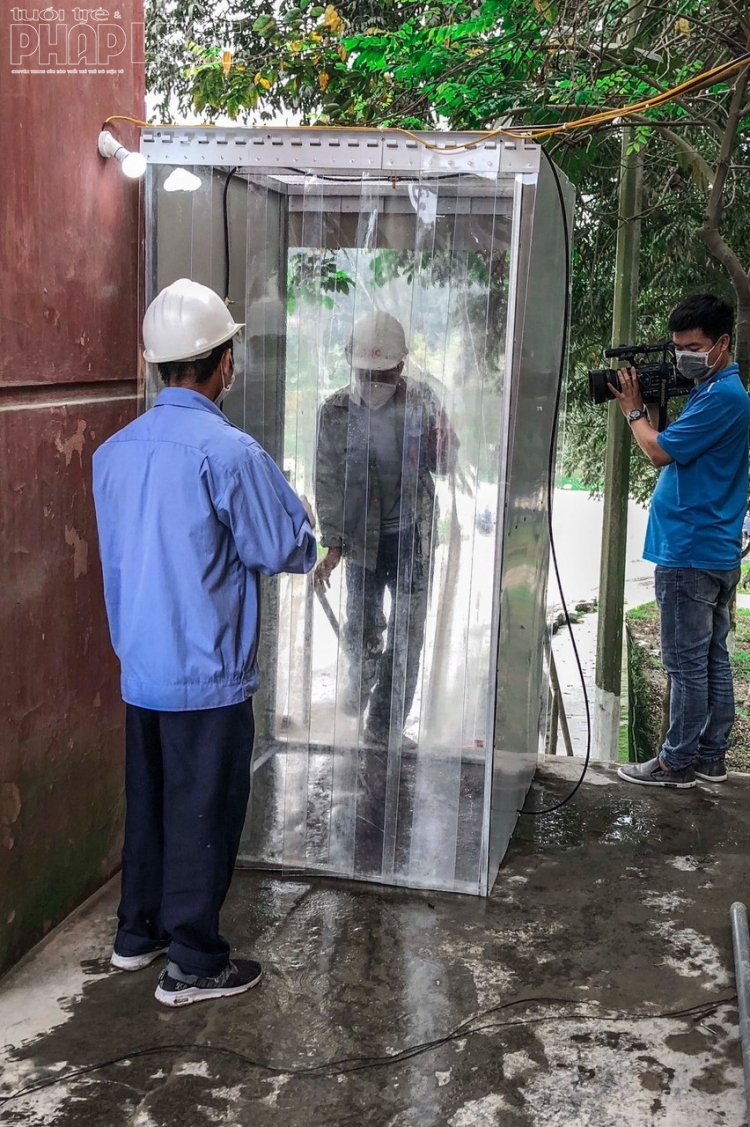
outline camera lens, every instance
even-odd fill
[[[613,386],[619,390],[620,386],[618,374],[614,369],[596,369],[588,372],[590,398],[593,403],[598,405],[614,398],[611,388]]]

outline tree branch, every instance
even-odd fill
[[[750,67],[746,66],[738,73],[735,83],[720,152],[708,202],[703,227],[718,230],[718,225],[721,217],[723,192],[729,171],[739,123],[742,114],[750,73]]]
[[[723,28],[707,21],[701,20],[691,13],[687,17],[689,24],[709,34],[714,36],[732,51],[741,50],[741,45],[724,31]],[[657,4],[648,4],[645,10],[660,13],[673,18],[678,13],[672,8]],[[736,13],[732,14],[737,18]]]
[[[717,228],[704,224],[697,232],[698,237],[702,240],[714,257],[725,267],[731,278],[739,299],[743,305],[750,305],[750,280],[738,256],[728,245],[720,234]]]
[[[731,12],[732,16],[736,19],[748,38],[750,38],[750,21],[748,21],[745,7],[738,8],[731,0],[721,0],[721,6],[726,10]]]
[[[661,125],[647,118],[642,118],[635,115],[631,120],[643,125],[647,125],[659,130],[662,134],[668,140],[685,155],[691,168],[696,171],[706,180],[707,184],[715,183],[715,171],[694,146],[677,132],[665,125]]]

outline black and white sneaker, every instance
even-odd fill
[[[169,944],[165,944],[148,952],[133,956],[121,955],[115,950],[113,950],[110,961],[113,968],[125,971],[138,971],[152,964],[156,959],[165,954],[168,948]]]
[[[700,760],[694,767],[694,772],[697,778],[707,782],[716,783],[726,781],[728,777],[725,761],[726,760],[722,759],[717,761],[701,762]]]
[[[205,1000],[209,1000],[241,994],[253,987],[260,981],[262,974],[260,963],[247,960],[239,960],[232,962],[218,975],[204,978],[184,973],[178,965],[170,960],[160,976],[155,994],[156,1000],[167,1006],[174,1007],[186,1005]]]
[[[678,789],[686,789],[695,787],[696,783],[695,773],[692,767],[682,771],[673,771],[662,767],[658,756],[646,762],[620,767],[617,772],[618,776],[625,781],[641,785],[654,786]]]

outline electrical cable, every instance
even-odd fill
[[[343,172],[339,175],[325,173],[321,173],[317,169],[286,166],[273,167],[272,174],[274,178],[281,172],[292,174],[299,180],[305,180],[312,179],[344,185],[360,186],[362,181],[360,176],[355,176],[349,172]],[[476,173],[472,171],[456,170],[451,172],[441,173],[430,171],[429,176],[429,182],[440,181],[458,180],[464,178],[476,179]],[[414,174],[407,171],[387,173],[387,179],[369,182],[371,187],[379,183],[404,182],[414,182]],[[243,168],[243,173],[249,175],[254,171],[249,168]],[[264,170],[263,175],[268,175],[268,170]]]
[[[738,998],[736,994],[707,1001],[678,1010],[655,1013],[631,1013],[622,1011],[611,1013],[566,1013],[516,1019],[487,1025],[476,1024],[495,1014],[521,1006],[543,1005],[547,1007],[578,1005],[580,1000],[539,997],[525,997],[494,1005],[465,1020],[446,1035],[427,1042],[420,1042],[394,1054],[366,1057],[346,1057],[319,1064],[300,1067],[259,1061],[227,1046],[192,1043],[157,1045],[144,1048],[55,1076],[0,1097],[0,1107],[59,1084],[65,1084],[109,1067],[147,1057],[165,1054],[188,1053],[205,1057],[210,1055],[226,1057],[257,1070],[294,1077],[315,1077],[334,1076],[394,1066],[469,1036],[503,1029],[559,1022],[591,1021],[600,1022],[630,1022],[644,1020],[675,1020],[691,1018],[695,1020],[707,1017],[723,1006],[732,1004]]]
[[[227,175],[223,190],[223,219],[225,263],[224,288],[224,298],[225,304],[229,305],[230,275],[230,238],[228,212],[228,196],[229,186],[232,179],[238,171],[238,167],[234,167],[229,170]]]
[[[345,126],[346,132],[390,132],[408,137],[429,150],[443,152],[455,152],[468,150],[498,137],[506,137],[536,141],[581,129],[612,123],[618,123],[624,118],[653,109],[707,86],[714,85],[750,63],[750,51],[700,73],[674,87],[658,92],[648,98],[621,108],[612,108],[571,121],[547,125],[527,126],[508,126],[487,131],[478,131],[476,136],[457,145],[441,146],[428,141],[418,132],[399,127],[386,127],[382,130],[361,126]],[[227,127],[202,123],[192,124],[152,123],[125,115],[110,115],[103,123],[104,128],[116,121],[123,121],[143,128],[164,130],[179,129],[217,130]],[[341,130],[342,126],[274,126],[272,131],[299,130],[323,132]]]

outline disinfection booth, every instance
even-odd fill
[[[235,346],[236,382],[223,407],[229,419],[261,443],[316,512],[326,575],[262,578],[261,690],[255,699],[256,736],[250,807],[238,863],[247,866],[485,895],[490,891],[531,781],[546,729],[547,681],[548,471],[563,343],[567,253],[562,211],[572,223],[573,192],[563,176],[556,177],[539,147],[519,138],[395,131],[157,127],[142,130],[141,151],[148,157],[145,301],[179,277],[213,286],[245,327]],[[158,392],[158,372],[147,376],[146,403]]]

